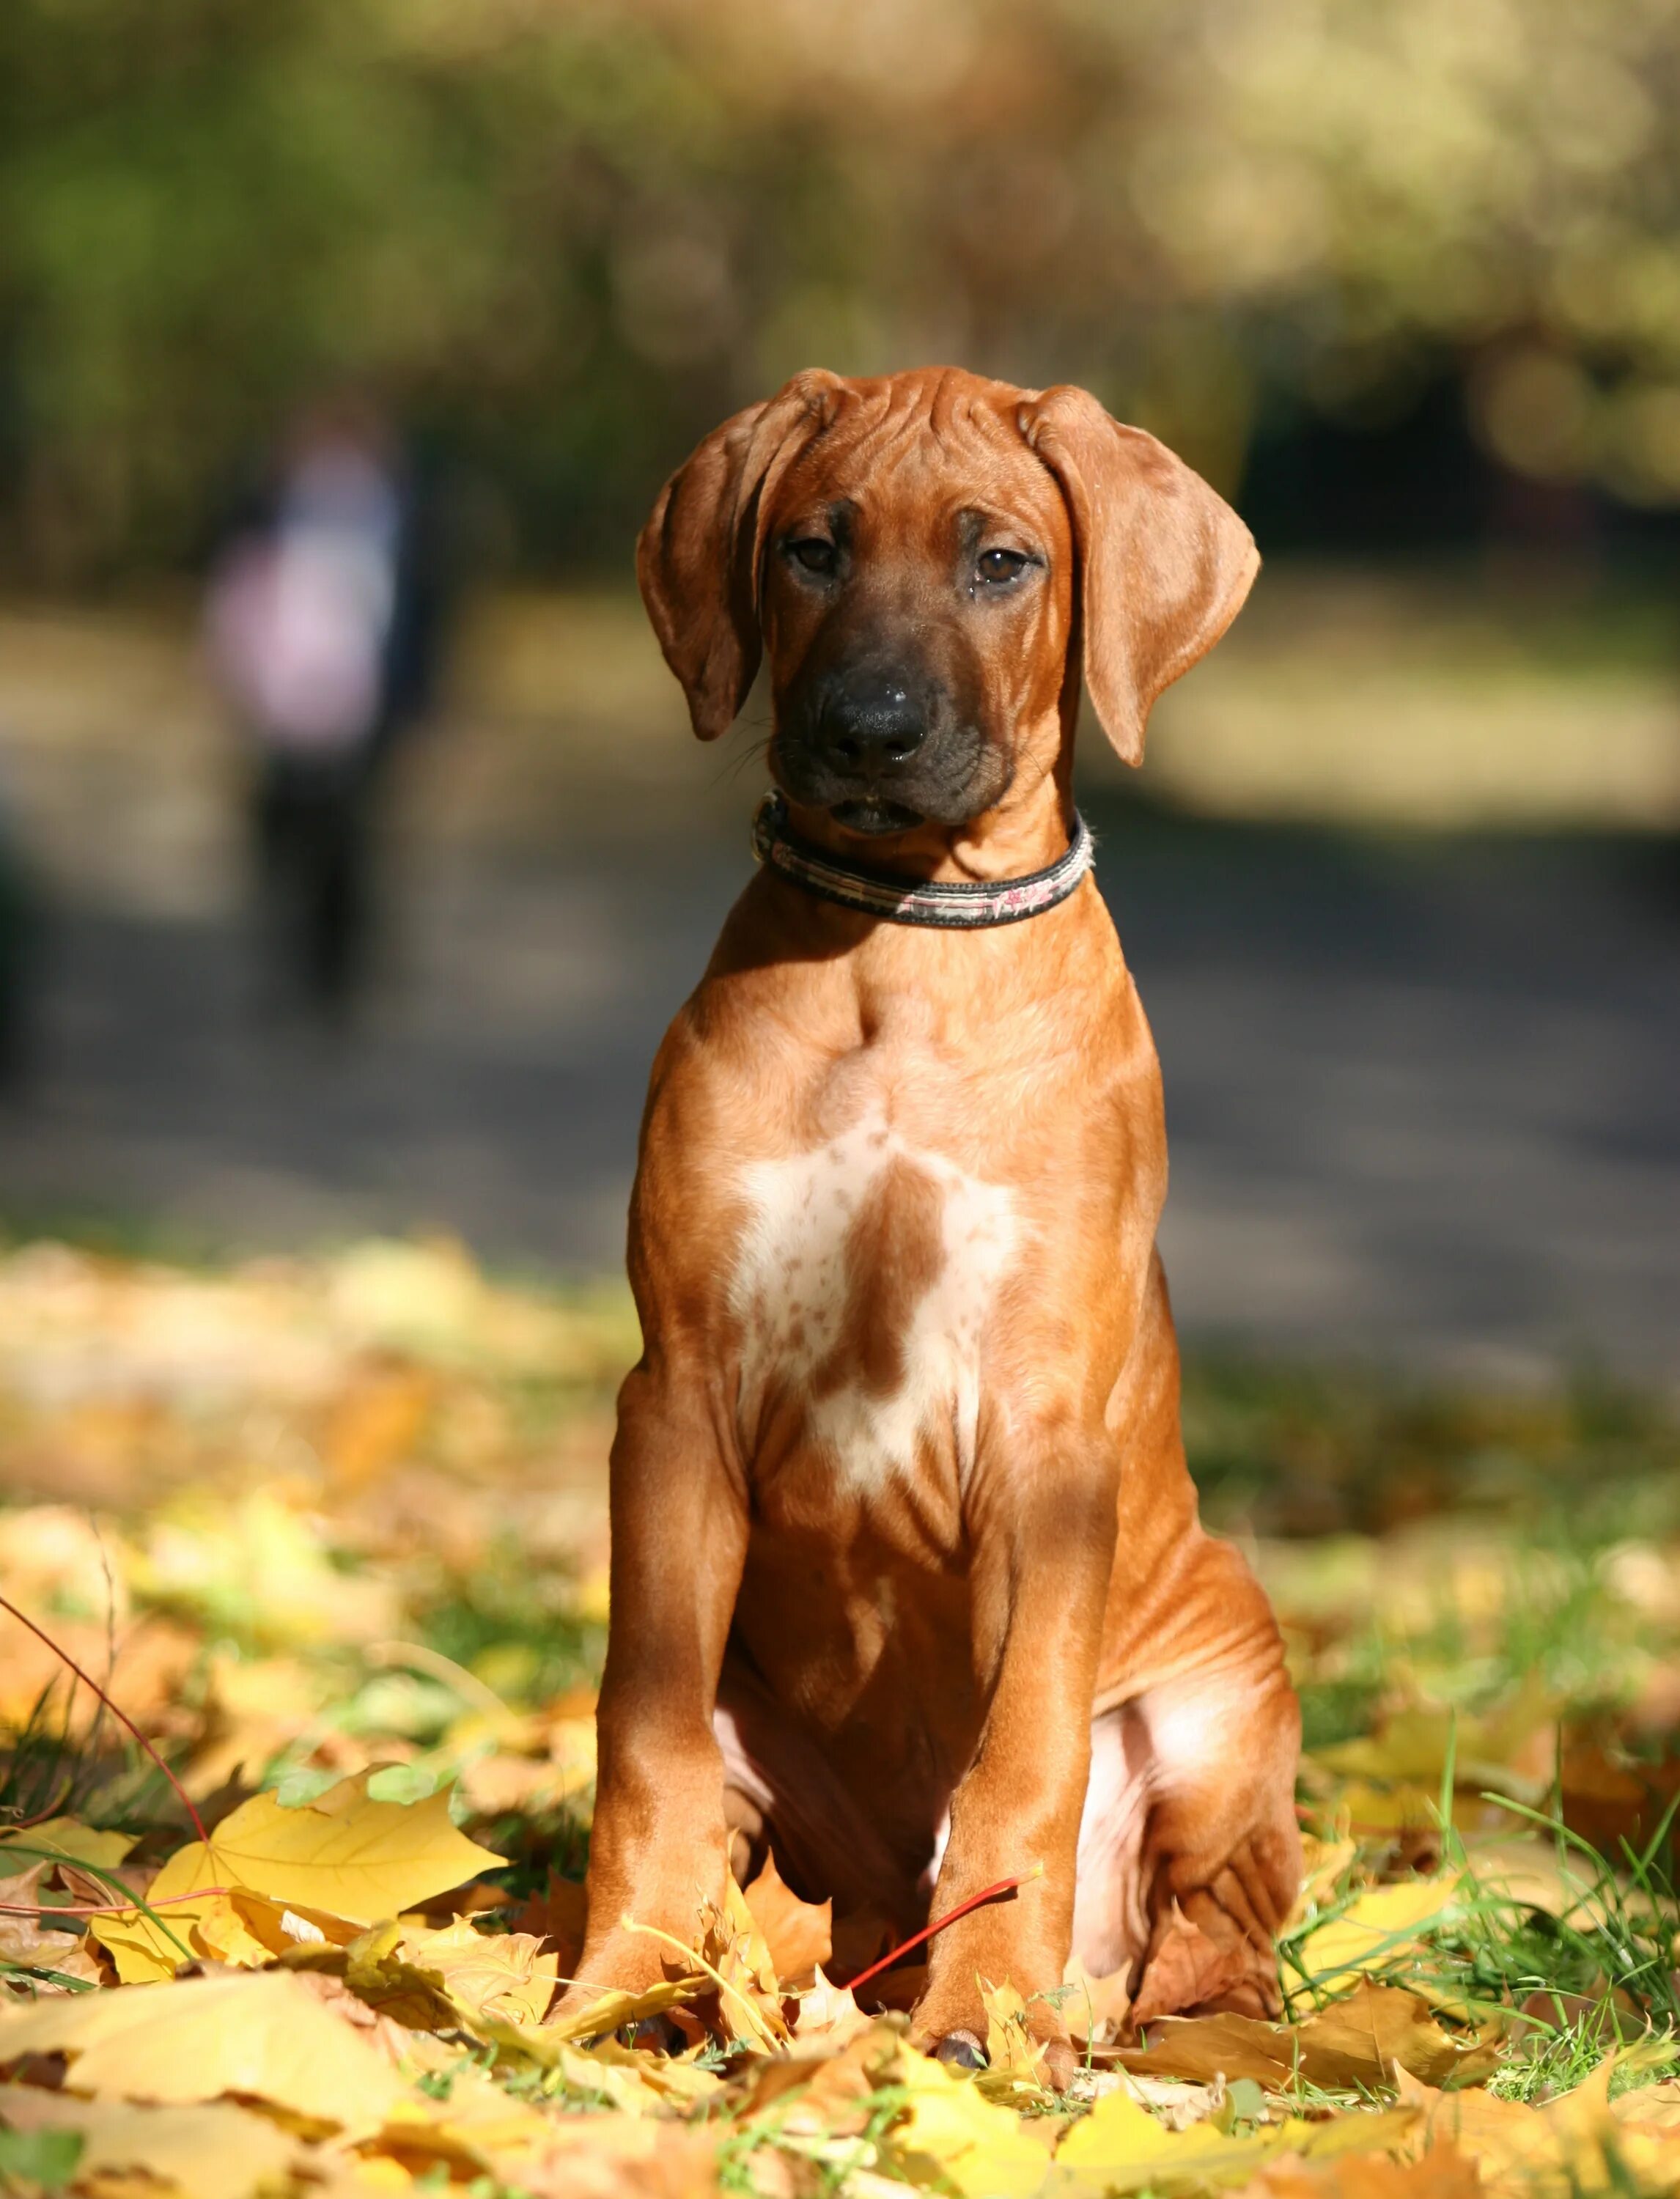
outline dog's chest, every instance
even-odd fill
[[[1019,1231],[1010,1190],[968,1173],[939,1153],[912,1146],[879,1117],[867,1117],[820,1147],[749,1167],[741,1183],[747,1217],[736,1251],[730,1302],[740,1324],[740,1426],[750,1449],[773,1417],[790,1414],[804,1444],[820,1448],[830,1469],[860,1495],[913,1469],[926,1443],[945,1440],[963,1473],[972,1461],[985,1336]]]

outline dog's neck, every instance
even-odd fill
[[[1059,862],[1072,845],[1076,816],[1070,773],[1059,755],[1057,767],[1047,774],[1024,758],[1001,802],[972,819],[954,825],[929,822],[906,832],[877,837],[847,831],[824,810],[788,802],[788,820],[799,838],[842,866],[904,880],[907,886],[933,884],[996,885],[1034,875]]]
[[[789,824],[786,802],[779,792],[767,795],[754,821],[755,855],[771,872],[815,899],[890,925],[948,930],[971,930],[1016,924],[1056,908],[1076,892],[1094,864],[1094,847],[1089,831],[1076,811],[1066,849],[1054,862],[1028,873],[1009,872],[995,880],[928,881],[847,863],[799,835]]]

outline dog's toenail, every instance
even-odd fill
[[[948,2066],[976,2070],[985,2069],[988,2065],[986,2054],[979,2039],[972,2033],[959,2030],[943,2035],[934,2048],[934,2057]]]

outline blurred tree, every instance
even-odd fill
[[[15,574],[64,581],[189,557],[241,461],[296,400],[336,382],[359,385],[440,439],[497,492],[523,555],[543,562],[619,560],[653,481],[715,417],[814,360],[860,370],[946,355],[1024,381],[1081,378],[1229,482],[1240,473],[1261,391],[1279,386],[1331,412],[1391,411],[1447,367],[1465,377],[1475,432],[1503,464],[1544,480],[1593,479],[1633,499],[1680,501],[1680,0],[1043,0],[1030,12],[982,0],[11,0],[0,13],[0,551]]]

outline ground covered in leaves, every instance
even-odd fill
[[[972,2079],[926,2061],[905,2036],[912,1961],[855,1997],[829,1916],[767,1875],[696,1924],[662,1992],[546,2027],[541,2019],[579,1949],[605,1594],[605,1456],[613,1385],[635,1346],[623,1298],[492,1286],[452,1248],[366,1244],[330,1261],[192,1272],[34,1243],[0,1254],[0,2187],[96,2196],[443,2192],[546,2195],[934,2191],[972,2199],[1123,2193],[1654,2193],[1680,2189],[1680,1952],[1668,1823],[1680,1790],[1680,1433],[1663,1409],[1590,1388],[1514,1403],[1400,1390],[1373,1379],[1193,1368],[1186,1426],[1209,1517],[1251,1546],[1285,1620],[1307,1724],[1299,1794],[1311,1874],[1279,1954],[1286,2024],[1222,2017],[1129,2027],[1123,1980],[1070,1977],[1063,2010],[1086,2053],[1071,2093],[1052,2091],[1008,1980],[990,1980],[990,2069]]]

